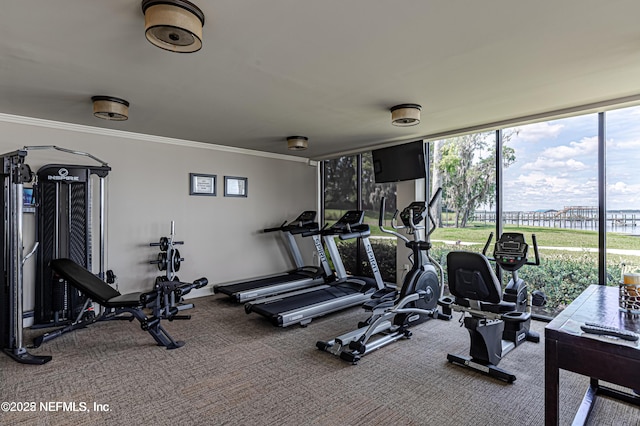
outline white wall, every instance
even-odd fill
[[[0,115],[0,153],[12,152],[25,146],[50,145],[87,152],[108,163],[112,168],[107,183],[107,269],[113,269],[118,278],[119,292],[150,290],[156,276],[164,274],[147,262],[156,258],[159,249],[148,244],[170,234],[170,221],[175,221],[175,239],[186,242],[179,249],[184,261],[178,274],[182,281],[191,281],[202,276],[209,278],[210,285],[195,295],[210,294],[212,284],[283,271],[292,266],[276,233],[260,234],[261,229],[278,225],[285,220],[294,218],[303,210],[317,210],[317,168],[296,157],[279,155],[268,155],[242,150],[215,149],[205,144],[159,138],[18,117]],[[51,150],[29,150],[26,161],[34,172],[43,165],[51,163],[95,165],[91,159]],[[189,173],[217,174],[217,197],[189,196]],[[224,175],[248,177],[248,198],[223,197]],[[34,309],[34,261],[30,259],[25,267],[25,310]],[[26,214],[25,219],[25,251],[32,247],[34,235],[34,216]],[[301,248],[306,261],[312,262],[312,242],[301,241]],[[94,273],[98,267],[98,258],[94,262]]]

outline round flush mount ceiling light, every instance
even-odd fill
[[[205,18],[203,12],[194,4],[185,0],[142,0],[142,10],[145,16],[145,35],[149,42],[161,48],[172,52],[191,53],[200,50],[202,46],[202,30]]]
[[[92,96],[93,106],[93,112],[94,116],[103,119],[115,121],[124,121],[128,119],[128,114],[129,102],[119,98],[108,96]]]
[[[392,116],[391,121],[393,125],[398,126],[404,127],[416,125],[420,123],[420,118],[421,106],[417,104],[402,104],[394,106],[390,109]]]
[[[291,137],[287,137],[288,148],[289,150],[298,151],[304,150],[308,148],[308,138],[303,136],[289,136]]]

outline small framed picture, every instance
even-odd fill
[[[247,197],[247,186],[248,182],[247,178],[243,177],[238,177],[224,176],[225,183],[224,188],[224,197]]]
[[[190,181],[190,190],[189,194],[191,195],[212,196],[216,196],[216,175],[193,173],[189,173]]]

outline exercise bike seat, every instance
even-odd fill
[[[515,303],[502,300],[503,295],[501,285],[488,260],[484,255],[472,252],[452,251],[447,256],[447,270],[449,278],[449,290],[455,299],[453,303],[464,307],[497,314],[504,314],[516,311],[517,307]],[[515,317],[510,319],[516,320]]]

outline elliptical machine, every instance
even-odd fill
[[[441,192],[439,188],[428,205],[423,201],[414,201],[400,213],[401,226],[397,226],[397,209],[392,219],[392,231],[383,227],[385,204],[384,197],[381,203],[379,226],[382,231],[395,236],[404,241],[406,246],[412,250],[412,267],[406,275],[401,290],[392,292],[382,291],[375,292],[371,300],[362,305],[364,309],[371,312],[371,316],[365,321],[358,323],[359,328],[328,341],[318,341],[315,347],[333,354],[348,362],[355,364],[365,355],[388,344],[403,338],[409,338],[413,335],[409,328],[432,318],[448,320],[452,317],[439,312],[437,302],[442,297],[444,285],[442,267],[428,255],[431,245],[428,238],[435,228],[435,222],[431,214],[431,207]],[[422,237],[425,226],[420,224],[428,217],[433,225],[425,238]],[[413,240],[397,232],[404,229]]]
[[[539,265],[540,261],[535,234],[532,238],[535,260],[531,263],[527,257],[529,248],[522,233],[503,233],[495,244],[492,258],[486,258],[486,252],[493,237],[492,232],[484,247],[482,254],[462,251],[451,251],[447,257],[447,265],[449,289],[453,297],[447,296],[439,301],[445,313],[451,313],[451,310],[464,313],[461,319],[469,333],[471,341],[470,356],[447,354],[448,362],[472,368],[509,383],[516,381],[516,376],[498,367],[500,360],[523,342],[528,341],[538,343],[540,339],[539,334],[530,330],[531,313],[526,283],[518,275],[517,271],[524,265]],[[493,261],[505,271],[511,272],[511,278],[503,292],[499,281],[488,260]]]

